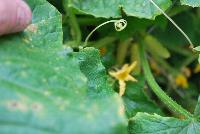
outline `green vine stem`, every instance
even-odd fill
[[[117,38],[116,37],[108,36],[106,37],[105,37],[95,42],[91,42],[91,43],[87,45],[90,46],[91,46],[95,48],[100,48],[110,45],[112,45],[113,42],[116,41]]]
[[[133,39],[129,38],[128,39],[121,41],[120,42],[118,45],[116,59],[117,59],[117,63],[118,65],[122,65],[124,63],[127,53],[129,46],[132,40]]]
[[[140,54],[142,65],[144,71],[145,77],[149,85],[152,89],[153,91],[159,98],[163,103],[167,105],[168,108],[176,113],[180,114],[187,118],[192,118],[193,116],[193,115],[183,108],[169,97],[160,87],[155,80],[155,78],[153,76],[151,71],[147,60],[146,55],[143,44],[144,43],[140,44]]]
[[[75,15],[70,7],[68,7],[67,10],[69,17],[69,22],[71,23],[69,23],[72,29],[72,36],[75,41],[76,41],[76,45],[79,46],[82,39],[82,34],[78,23],[77,19]]]

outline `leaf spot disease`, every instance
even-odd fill
[[[6,102],[6,104],[7,108],[13,111],[14,111],[18,110],[22,112],[26,112],[28,110],[28,106],[24,103],[20,101],[10,101]]]
[[[33,33],[36,33],[38,30],[38,26],[34,24],[32,24],[28,26],[25,31]]]
[[[43,106],[39,103],[33,103],[32,106],[33,111],[38,112],[42,110],[43,108]]]

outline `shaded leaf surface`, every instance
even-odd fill
[[[112,17],[113,18],[117,18],[122,16],[122,10],[129,16],[133,16],[141,18],[145,18],[152,19],[156,17],[156,16],[160,14],[160,12],[151,4],[149,0],[81,0],[83,1],[77,0],[69,0],[71,1],[65,0],[65,7],[69,6],[79,11],[79,12],[92,15],[96,17],[103,17],[108,18]],[[171,3],[170,0],[153,0],[164,10],[165,10],[169,7]],[[67,4],[68,2],[68,6]]]
[[[137,112],[141,112],[156,113],[161,114],[161,112],[159,108],[151,101],[150,101],[144,93],[143,89],[144,89],[145,82],[144,77],[140,76],[141,77],[137,77],[138,82],[132,83],[134,82],[128,82],[127,85],[126,91],[124,97],[123,95],[123,99],[125,104],[126,113],[129,118],[135,116],[135,115]]]
[[[181,0],[181,2],[182,4],[194,7],[200,7],[200,1],[198,0]]]
[[[35,134],[76,134],[81,133],[86,134],[90,133],[99,134],[107,134],[126,133],[126,124],[124,114],[121,109],[121,100],[118,96],[114,94],[108,86],[99,84],[102,82],[107,82],[104,68],[101,63],[97,51],[93,49],[87,49],[80,52],[81,62],[76,53],[69,53],[68,49],[63,47],[62,42],[62,26],[60,13],[52,6],[44,0],[27,0],[33,11],[33,23],[24,32],[6,37],[0,38],[0,93],[0,133],[5,134],[20,134],[24,133]],[[91,66],[87,66],[93,62],[91,58],[92,55],[96,63]],[[95,99],[89,96],[97,95],[101,97]],[[90,86],[92,85],[97,85],[97,87]],[[104,95],[108,92],[107,96]]]

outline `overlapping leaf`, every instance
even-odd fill
[[[200,128],[199,107],[200,97],[194,113],[195,116],[194,119],[185,119],[181,120],[176,118],[170,117],[163,117],[159,115],[156,114],[152,115],[145,113],[139,113],[134,117],[130,120],[129,125],[129,133],[132,134],[169,134],[167,133],[172,134],[170,133],[177,134],[200,134]]]
[[[180,0],[182,4],[194,7],[200,7],[200,1],[198,0]]]
[[[80,133],[107,134],[126,133],[126,124],[120,98],[113,93],[109,87],[105,83],[107,82],[104,68],[100,61],[99,55],[96,50],[92,49],[83,50],[83,51],[77,54],[69,53],[68,49],[64,48],[62,44],[62,26],[60,13],[52,6],[44,0],[27,0],[33,11],[33,22],[23,33],[0,38],[0,93],[0,133],[5,134],[20,134],[24,133],[35,134],[75,134]],[[95,60],[97,64],[92,64],[91,60]],[[100,96],[95,98],[90,96]]]
[[[190,120],[181,120],[171,117],[162,117],[156,114],[152,115],[145,113],[138,113],[130,122],[130,126],[129,130],[130,134],[169,134],[173,133],[174,134],[200,134],[200,122],[198,122]]]
[[[122,12],[129,16],[133,16],[141,18],[145,18],[152,19],[156,17],[156,16],[160,14],[160,12],[153,6],[149,0],[80,0],[65,0],[65,7],[71,7],[75,9],[81,13],[89,14],[94,16],[97,17],[103,17],[108,18],[112,17],[113,18],[117,18],[122,16]],[[170,0],[153,0],[164,10],[165,10],[170,6],[171,2]]]

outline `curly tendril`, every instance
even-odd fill
[[[116,31],[120,31],[124,30],[127,26],[127,21],[123,19],[119,19],[121,20],[117,20],[114,24],[115,28]]]
[[[85,40],[84,47],[86,47],[89,39],[93,33],[101,27],[109,23],[114,23],[115,30],[119,32],[120,31],[124,30],[127,26],[127,21],[124,19],[121,19],[117,20],[113,20],[107,21],[103,23],[98,26],[93,30],[92,30]]]
[[[175,22],[161,9],[153,0],[149,0],[163,15],[178,29],[183,35],[187,40],[189,42],[191,50],[192,49],[194,49],[194,46],[192,42],[188,36]]]

